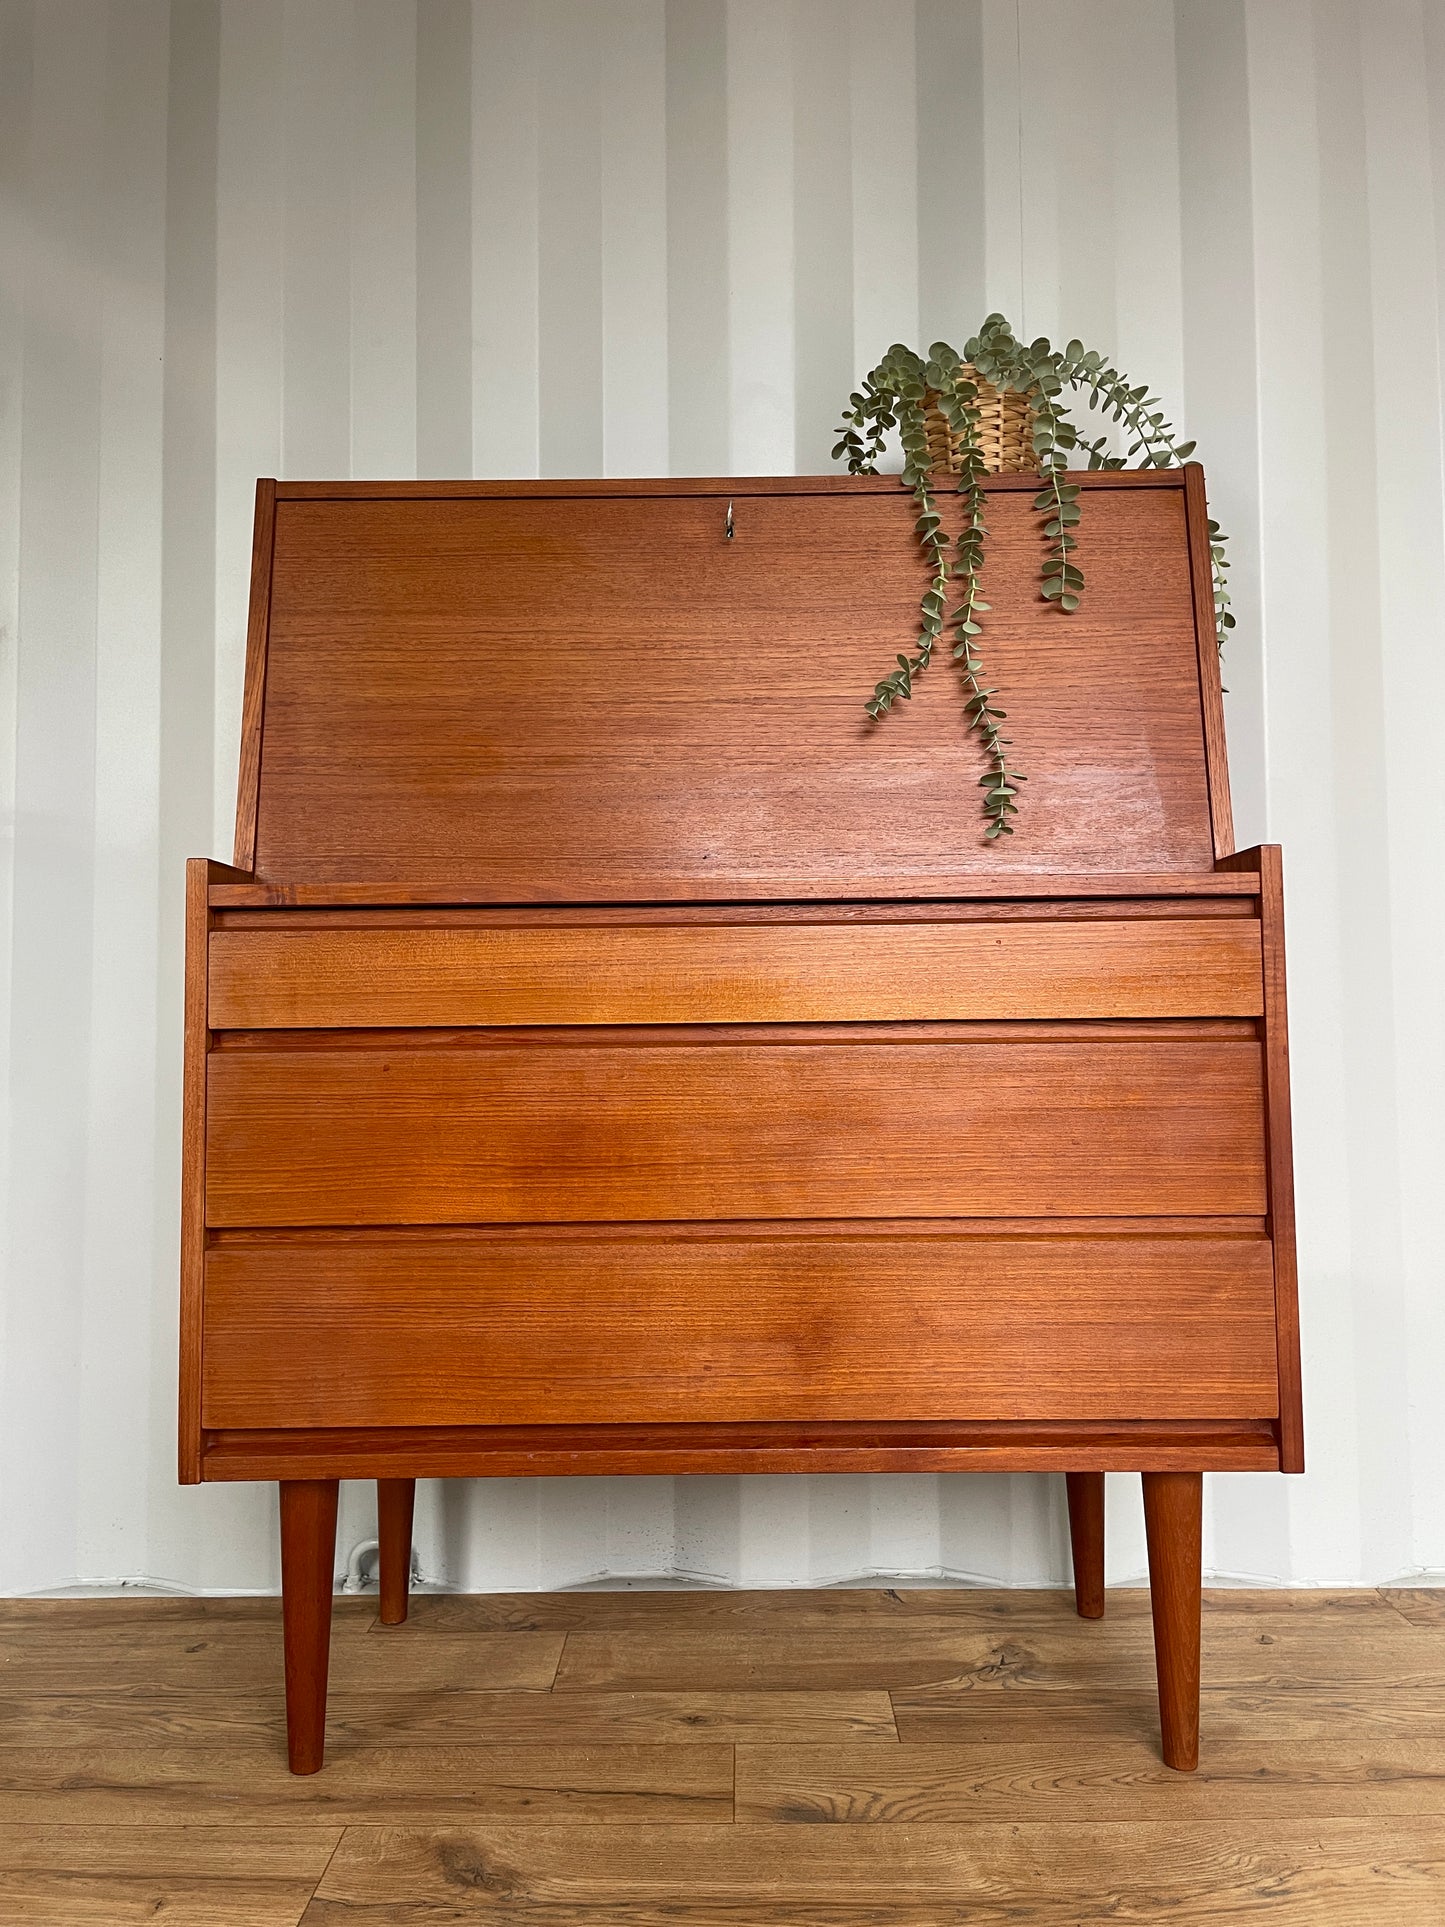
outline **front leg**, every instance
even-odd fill
[[[280,1488],[282,1583],[288,1755],[292,1773],[314,1774],[323,1763],[335,1555],[338,1480],[282,1480]]]
[[[1179,1771],[1193,1771],[1198,1765],[1202,1583],[1202,1474],[1197,1472],[1146,1472],[1142,1476],[1164,1762]]]

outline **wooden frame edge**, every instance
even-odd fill
[[[210,1482],[293,1478],[613,1476],[636,1474],[674,1476],[783,1472],[1275,1470],[1278,1458],[1273,1419],[1233,1421],[1038,1423],[873,1427],[843,1424],[768,1428],[748,1425],[445,1428],[207,1432],[202,1476]]]
[[[186,875],[181,1204],[178,1426],[178,1478],[183,1485],[203,1480],[204,1437],[201,1415],[202,1384],[204,1273],[206,1241],[205,1190],[207,1059],[212,1040],[208,1020],[209,940],[213,919],[209,898],[212,887],[221,881],[245,885],[251,880],[248,872],[208,858],[188,859]]]
[[[908,915],[927,916],[931,907],[976,900],[1024,904],[1073,898],[1133,900],[1144,898],[1257,897],[1258,876],[1221,871],[1203,874],[1117,873],[1059,874],[1019,873],[1002,882],[992,877],[962,877],[913,892],[900,891],[894,879],[890,895],[844,897],[819,893],[811,897],[676,896],[607,901],[541,897],[511,901],[458,884],[415,885],[381,882],[292,884],[279,879],[254,879],[240,874],[212,885],[211,906],[224,909],[474,908],[529,917],[576,911],[590,918],[622,913],[726,912],[766,913],[785,919],[839,908],[907,906]]]
[[[1208,531],[1208,510],[1203,465],[1190,461],[1183,468],[1187,540],[1189,553],[1206,768],[1214,848],[1217,860],[1234,853],[1235,841],[1229,781],[1222,685],[1214,618],[1213,582]]]
[[[1259,870],[1264,983],[1263,1029],[1267,1134],[1267,1190],[1270,1234],[1274,1245],[1277,1349],[1280,1395],[1278,1430],[1281,1471],[1296,1473],[1304,1471],[1303,1422],[1286,990],[1282,855],[1279,845],[1261,845],[1219,860],[1221,869]]]
[[[257,825],[275,535],[276,482],[268,477],[257,480],[243,702],[233,863],[248,872],[254,867]]]
[[[183,1485],[201,1481],[203,1454],[201,1415],[205,1217],[204,1192],[206,1117],[206,1061],[210,1037],[207,1021],[207,955],[210,918],[208,895],[213,864],[206,858],[189,859],[186,880],[181,1205],[179,1375],[178,1418],[178,1478]]]
[[[813,476],[784,476],[395,481],[312,480],[273,483],[276,501],[358,500],[576,499],[591,497],[710,496],[743,498],[763,494],[809,495],[895,492],[907,501],[897,474],[851,476],[837,473]],[[1089,489],[1186,487],[1186,470],[1070,471],[1069,480]],[[990,475],[985,492],[1039,490],[1041,476],[1030,473]]]

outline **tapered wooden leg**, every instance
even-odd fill
[[[1145,1472],[1142,1477],[1164,1763],[1180,1771],[1193,1771],[1198,1763],[1200,1679],[1202,1540],[1202,1474],[1195,1472]]]
[[[415,1479],[379,1479],[377,1483],[379,1554],[380,1617],[382,1623],[390,1625],[403,1623],[407,1616],[412,1545]]]
[[[282,1577],[288,1755],[292,1773],[314,1774],[323,1763],[338,1494],[337,1480],[297,1480],[280,1482]]]
[[[1105,1609],[1104,1559],[1105,1485],[1102,1471],[1066,1474],[1069,1519],[1077,1613],[1081,1616],[1095,1619],[1103,1617]]]

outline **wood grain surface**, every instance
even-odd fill
[[[1070,1593],[1059,1592],[1046,1612],[1031,1600],[1000,1624],[968,1620],[808,1623],[692,1624],[682,1608],[673,1624],[569,1631],[553,1690],[560,1695],[570,1691],[799,1689],[857,1687],[890,1692],[901,1728],[925,1712],[946,1715],[955,1734],[986,1715],[981,1702],[1034,1693],[1062,1699],[1076,1689],[1105,1694],[1112,1685],[1125,1694],[1137,1686],[1150,1705],[1152,1750],[1158,1751],[1153,1637],[1147,1596],[1139,1611],[1112,1621],[1113,1589],[1103,1622],[1078,1620]],[[1223,1603],[1204,1618],[1203,1680],[1208,1691],[1263,1696],[1364,1694],[1389,1682],[1401,1693],[1420,1692],[1429,1703],[1445,1689],[1445,1646],[1423,1636],[1432,1630],[1373,1616],[1351,1636],[1341,1625],[1300,1612],[1274,1613],[1231,1613]]]
[[[1210,1214],[1255,1215],[1265,1206],[1260,1046],[1246,1040],[932,1043],[922,1036],[910,1043],[647,1044],[387,1043],[379,1047],[212,1051],[207,1102],[207,1220],[210,1225],[351,1225],[660,1219]]]
[[[1201,1645],[1202,1475],[1196,1472],[1144,1472],[1142,1480],[1163,1754],[1166,1765],[1190,1773],[1198,1766]]]
[[[1445,1588],[1412,1587],[1392,1587],[1382,1591],[1382,1598],[1410,1624],[1425,1627],[1445,1627]]]
[[[1100,1821],[1080,1829],[1049,1822],[864,1829],[700,1827],[643,1833],[559,1828],[356,1829],[348,1831],[305,1918],[306,1927],[384,1916],[397,1927],[428,1927],[471,1891],[487,1896],[453,1919],[504,1917],[501,1908],[548,1923],[601,1918],[633,1927],[768,1920],[834,1926],[1018,1927],[1019,1922],[1118,1922],[1121,1894],[1133,1897],[1137,1921],[1240,1922],[1251,1908],[1271,1907],[1280,1919],[1353,1927],[1417,1923],[1438,1903],[1445,1874],[1445,1838],[1433,1817],[1395,1820],[1382,1840],[1379,1821],[1284,1823],[1268,1818],[1222,1830],[1217,1821]]]
[[[271,616],[271,588],[274,554],[277,485],[274,480],[263,478],[257,480],[238,780],[234,864],[249,872],[254,865]]]
[[[209,912],[207,894],[212,866],[206,859],[190,859],[186,869],[180,1250],[178,1421],[178,1479],[183,1483],[197,1483],[201,1472],[201,1402],[205,1228],[206,1116],[207,1059],[210,1041],[207,1018]]]
[[[223,882],[237,883],[247,873],[217,861],[195,857],[186,865],[180,1228],[179,1359],[177,1414],[178,1478],[185,1485],[201,1479],[202,1444],[200,1414],[203,1330],[207,1061],[211,1040],[208,1017],[209,946],[212,920],[208,893]]]
[[[1282,853],[1278,846],[1268,844],[1223,860],[1226,868],[1257,869],[1261,879],[1260,903],[1264,962],[1264,1017],[1263,1028],[1270,1231],[1276,1254],[1277,1345],[1281,1394],[1280,1414],[1281,1470],[1300,1473],[1304,1468],[1304,1440],[1287,1004]]]
[[[1433,1740],[1417,1738],[1382,1744],[1343,1732],[1312,1741],[1309,1759],[1290,1774],[1260,1763],[1260,1748],[1237,1735],[1213,1744],[1198,1780],[1201,1796],[1185,1803],[1175,1792],[1180,1782],[1151,1761],[1142,1763],[1135,1738],[1102,1735],[1088,1757],[1061,1771],[1057,1749],[1045,1744],[1001,1745],[997,1740],[829,1746],[743,1742],[737,1746],[737,1809],[740,1823],[787,1824],[949,1825],[967,1829],[986,1821],[1009,1822],[1043,1809],[1060,1824],[1087,1824],[1098,1816],[1106,1786],[1137,1820],[1180,1818],[1185,1806],[1193,1817],[1295,1819],[1362,1814],[1426,1817],[1441,1814],[1441,1794],[1433,1779],[1440,1752]]]
[[[165,1637],[126,1637],[137,1666],[144,1657],[146,1691],[160,1697],[198,1693],[274,1691],[280,1705],[282,1644],[279,1614],[274,1625],[268,1617],[263,1637],[251,1628],[168,1624]],[[468,1690],[484,1680],[493,1689],[546,1690],[552,1684],[563,1646],[562,1634],[539,1633],[517,1638],[498,1634],[428,1640],[410,1677],[416,1690]],[[0,1650],[8,1693],[48,1698],[68,1694],[107,1696],[114,1683],[114,1652],[107,1640],[79,1641],[76,1636],[6,1635],[0,1614]],[[351,1637],[339,1618],[331,1644],[332,1692],[341,1696],[386,1690],[393,1682],[394,1657],[381,1642]]]
[[[209,995],[212,1028],[575,1025],[1257,1016],[1262,1009],[1260,931],[1255,919],[1180,919],[972,924],[549,927],[545,929],[390,927],[348,930],[219,930],[211,940]]]
[[[817,1473],[1130,1471],[1157,1470],[1271,1471],[1280,1469],[1276,1422],[1268,1419],[1176,1420],[1148,1421],[889,1421],[746,1424],[637,1424],[446,1427],[405,1426],[211,1430],[206,1434],[202,1476],[208,1480],[265,1480],[305,1477],[376,1479],[391,1477],[500,1478],[552,1476],[667,1476]]]
[[[208,1428],[604,1423],[624,1411],[634,1422],[866,1419],[877,1411],[882,1383],[893,1419],[1252,1418],[1276,1413],[1272,1261],[1262,1238],[789,1236],[776,1226],[733,1237],[570,1239],[540,1229],[534,1237],[358,1242],[276,1240],[214,1246],[208,1255],[203,1419]]]
[[[951,915],[968,902],[1035,905],[1071,899],[1114,898],[1136,915],[1140,904],[1156,900],[1183,908],[1188,900],[1256,896],[1259,881],[1239,872],[1167,873],[1100,871],[1055,874],[1012,873],[1003,884],[987,873],[949,879],[947,900],[904,889],[889,897],[894,880],[861,868],[850,877],[848,894],[839,897],[835,881],[812,883],[802,878],[786,901],[739,903],[704,891],[693,904],[666,900],[669,916],[716,915],[724,908],[739,921],[751,916],[795,918],[797,901],[846,916]],[[375,906],[470,906],[508,921],[544,914],[553,907],[544,902],[496,906],[493,893],[463,878],[437,883],[350,880],[314,883],[254,878],[216,883],[209,899],[219,909],[360,907]],[[567,904],[569,916],[618,921],[656,915],[652,904]],[[870,904],[865,893],[873,887],[884,893],[882,900]]]
[[[505,497],[528,501],[561,502],[622,495],[637,497],[731,497],[893,494],[899,486],[896,475],[850,476],[836,469],[817,476],[774,476],[630,478],[448,479],[279,480],[275,484],[277,500],[298,502],[423,501],[491,500]],[[1104,473],[1081,471],[1072,477],[1084,487],[1180,490],[1185,470],[1133,470]],[[1037,493],[1038,479],[1030,472],[988,476],[987,485],[991,493]]]
[[[285,1826],[310,1809],[338,1824],[428,1824],[448,1815],[458,1822],[518,1816],[529,1821],[581,1819],[590,1824],[663,1824],[733,1817],[734,1746],[714,1738],[694,1744],[513,1740],[487,1739],[487,1695],[469,1695],[478,1743],[343,1747],[321,1776],[305,1775],[315,1792],[314,1804],[297,1798],[288,1779],[258,1786],[254,1749],[182,1746],[160,1756],[145,1746],[110,1746],[90,1752],[81,1782],[70,1749],[0,1747],[0,1826],[46,1823],[63,1810],[72,1825],[144,1826],[164,1823],[182,1809],[243,1806],[248,1826]]]
[[[1214,604],[1211,547],[1204,470],[1199,463],[1186,463],[1184,470],[1187,531],[1201,697],[1206,769],[1216,858],[1222,858],[1234,851],[1234,831],[1227,755],[1220,654]]]
[[[1025,493],[992,491],[988,566],[990,676],[1004,692],[1029,797],[1015,837],[986,846],[977,810],[978,746],[962,727],[957,682],[941,663],[901,713],[873,726],[861,704],[910,637],[923,574],[905,493],[868,486],[735,492],[735,540],[726,541],[718,497],[618,482],[560,499],[534,493],[278,496],[264,688],[264,760],[254,844],[257,870],[287,884],[464,881],[509,901],[851,893],[944,894],[959,876],[1041,872],[1205,871],[1214,856],[1183,474],[1146,489],[1088,477],[1078,548],[1090,592],[1073,617],[1038,598],[1039,528]],[[1128,705],[1098,703],[1100,685],[1128,686]]]
[[[943,1927],[1170,1921],[1186,1927],[1276,1919],[1292,1927],[1416,1927],[1445,1913],[1445,1618],[1404,1592],[1205,1594],[1202,1764],[1186,1779],[1159,1760],[1146,1594],[1111,1588],[1104,1622],[1079,1621],[1069,1594],[949,1590],[689,1591],[419,1597],[406,1627],[380,1627],[374,1599],[337,1599],[327,1768],[308,1780],[286,1774],[278,1688],[279,1600],[0,1601],[0,1643],[14,1656],[0,1675],[0,1921],[102,1927],[169,1919],[195,1927],[340,1927],[528,1920],[556,1927],[618,1921],[633,1927]],[[589,1676],[606,1654],[607,1685],[499,1686],[509,1641],[528,1653],[539,1639],[577,1651]],[[727,1687],[681,1684],[708,1671],[732,1676]],[[156,1666],[161,1652],[186,1659],[186,1678]]]
[[[296,1927],[342,1837],[341,1827],[234,1827],[222,1812],[210,1826],[156,1823],[141,1827],[63,1823],[55,1825],[18,1824],[0,1829],[0,1918],[14,1927],[149,1927],[160,1918],[193,1927]]]
[[[339,1486],[335,1479],[282,1480],[279,1490],[285,1685],[290,1770],[297,1774],[315,1774],[323,1760],[335,1562],[335,1547]]]

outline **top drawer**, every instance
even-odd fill
[[[1231,916],[980,922],[594,925],[220,929],[210,939],[208,1022],[212,1029],[354,1028],[1252,1017],[1262,1012],[1261,938],[1257,919]]]

